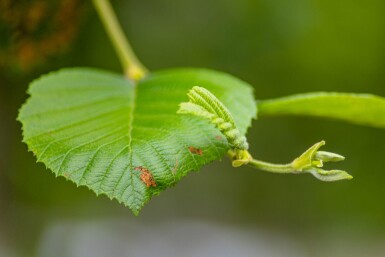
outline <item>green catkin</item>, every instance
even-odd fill
[[[205,118],[210,120],[221,132],[226,138],[232,148],[242,150],[247,150],[249,146],[247,142],[246,137],[241,135],[231,114],[229,110],[221,103],[219,99],[214,96],[211,92],[206,89],[202,87],[194,86],[187,95],[188,95],[190,101],[186,103],[181,103],[179,108],[178,113],[183,114],[189,114]]]

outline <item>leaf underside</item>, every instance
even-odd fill
[[[385,98],[379,96],[368,94],[345,93],[329,92],[314,92],[295,95],[275,99],[258,101],[258,117],[284,115],[296,115],[322,117],[336,119],[356,124],[381,128],[385,128]]]
[[[176,114],[179,103],[187,100],[187,92],[194,86],[203,86],[215,94],[228,108],[232,113],[241,133],[245,134],[252,118],[256,116],[256,106],[250,85],[223,73],[200,69],[181,69],[157,72],[150,75],[136,85],[118,74],[87,68],[62,69],[44,76],[32,83],[29,90],[31,96],[20,111],[19,119],[22,123],[24,141],[36,156],[39,162],[43,163],[58,176],[63,176],[79,185],[85,185],[97,194],[104,194],[117,200],[127,206],[136,214],[152,196],[173,185],[189,172],[198,170],[205,164],[221,158],[229,148],[227,141],[210,122],[193,116]]]

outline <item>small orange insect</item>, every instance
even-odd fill
[[[145,183],[146,187],[151,187],[151,186],[155,187],[157,186],[153,176],[150,171],[146,168],[142,166],[137,166],[139,167],[135,167],[134,170],[137,170],[141,172],[140,179]]]
[[[189,145],[188,149],[191,153],[202,156],[203,152],[202,149],[197,148],[190,146]]]

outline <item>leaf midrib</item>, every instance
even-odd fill
[[[134,120],[134,115],[136,107],[136,102],[138,91],[138,84],[137,82],[128,80],[129,84],[132,85],[133,89],[132,93],[133,93],[132,101],[132,105],[131,112],[127,115],[129,115],[129,129],[128,136],[129,142],[128,142],[129,162],[129,168],[132,190],[135,191],[135,184],[133,180],[133,167],[132,163],[133,159],[133,155],[132,142],[133,142],[132,135]],[[137,200],[136,195],[137,194],[133,194],[134,200],[135,201]],[[120,184],[118,183],[117,182],[116,187]],[[114,193],[115,195],[115,192],[116,188],[115,188]],[[123,178],[123,173],[122,176]],[[121,177],[119,180],[120,181]]]

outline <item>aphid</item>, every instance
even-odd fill
[[[140,179],[145,183],[146,187],[151,187],[151,186],[155,187],[157,186],[153,176],[150,171],[146,168],[142,166],[137,166],[139,167],[134,167],[134,170],[137,170],[141,172]]]
[[[191,153],[202,156],[203,152],[202,149],[197,148],[190,146],[189,145],[188,149]]]

